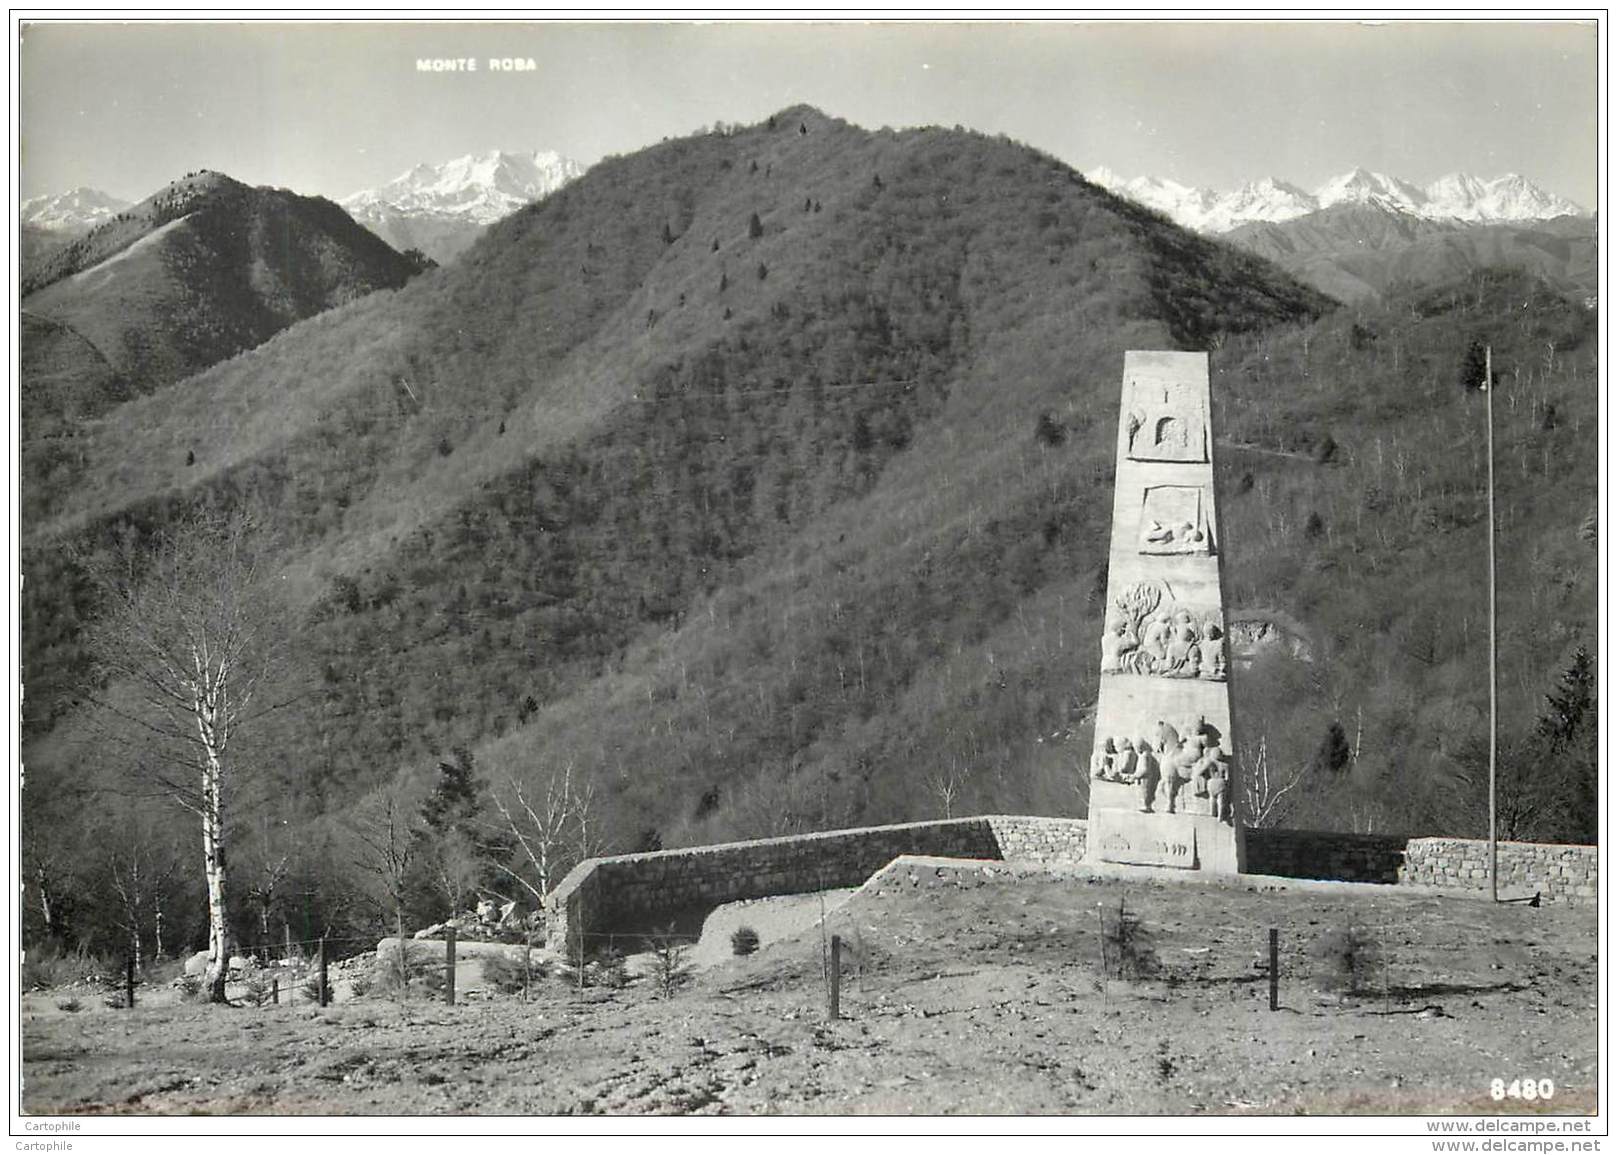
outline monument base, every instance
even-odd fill
[[[1242,873],[1245,863],[1244,830],[1208,815],[1133,812],[1110,809],[1092,809],[1089,814],[1086,858],[1095,861],[1228,873]]]

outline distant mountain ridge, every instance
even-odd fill
[[[85,234],[31,262],[21,276],[24,417],[94,413],[109,402],[149,392],[259,344],[295,322],[380,289],[400,287],[419,267],[361,227],[330,200],[300,196],[284,189],[250,187],[219,173],[202,171],[169,184],[139,204],[125,208]]]
[[[584,172],[582,164],[553,152],[514,153],[499,151],[467,155],[437,164],[420,164],[380,187],[355,193],[340,202],[354,218],[399,250],[416,248],[439,262],[450,260],[470,245],[486,226],[566,185]]]
[[[83,232],[102,224],[131,207],[132,203],[90,187],[79,187],[66,192],[39,196],[23,201],[18,209],[22,225],[53,232]]]
[[[1451,173],[1423,187],[1400,178],[1357,168],[1326,181],[1312,193],[1273,177],[1266,177],[1229,192],[1180,184],[1171,180],[1149,176],[1126,179],[1102,165],[1086,175],[1092,182],[1162,212],[1183,226],[1207,233],[1222,234],[1252,223],[1279,223],[1339,205],[1372,206],[1426,220],[1479,224],[1518,223],[1588,215],[1575,202],[1547,192],[1516,172],[1485,180],[1466,173]]]
[[[1479,223],[1426,219],[1375,201],[1345,202],[1282,222],[1250,222],[1222,235],[1229,243],[1269,259],[1308,284],[1340,300],[1352,303],[1374,299],[1400,283],[1432,285],[1461,278],[1484,268],[1516,268],[1530,273],[1557,291],[1587,301],[1598,289],[1597,232],[1593,218],[1568,216],[1542,221]]]

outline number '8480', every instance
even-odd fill
[[[1490,1092],[1493,1099],[1499,1101],[1509,1098],[1525,1100],[1549,1099],[1553,1097],[1555,1089],[1553,1080],[1546,1078],[1541,1079],[1521,1078],[1513,1080],[1507,1084],[1502,1078],[1495,1078],[1491,1081]]]

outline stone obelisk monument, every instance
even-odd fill
[[[1244,868],[1244,838],[1235,816],[1227,642],[1220,575],[1222,543],[1215,495],[1208,358],[1205,353],[1128,351],[1125,356],[1098,706],[1092,758],[1082,770],[1090,776],[1088,857],[1103,861],[1231,872]]]

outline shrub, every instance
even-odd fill
[[[674,927],[670,925],[653,938],[653,975],[661,998],[671,998],[674,993],[689,977],[685,970],[684,959],[689,945],[681,936],[677,935]]]
[[[1329,931],[1316,940],[1311,949],[1311,953],[1317,964],[1318,977],[1322,988],[1348,994],[1358,994],[1366,990],[1370,978],[1381,959],[1379,945],[1364,927],[1348,926]]]
[[[484,958],[482,965],[482,975],[487,985],[501,994],[522,994],[525,998],[534,983],[543,979],[548,972],[544,960],[534,960],[530,951],[522,955],[504,952]]]
[[[203,980],[201,976],[193,974],[182,974],[174,983],[180,994],[181,1001],[190,1002],[196,1001],[201,995],[203,990]]]
[[[385,955],[378,954],[371,971],[372,984],[369,989],[378,995],[410,997],[413,993],[431,996],[442,993],[445,983],[445,967],[440,951],[411,950],[407,945],[401,954],[394,950]]]
[[[76,1013],[81,1009],[82,1005],[80,1001],[75,997],[70,997],[57,1001],[56,1005],[58,1009],[68,1013]]]
[[[760,942],[757,932],[749,926],[741,926],[734,931],[731,936],[732,951],[735,956],[747,956],[758,950]]]
[[[1103,969],[1108,976],[1121,979],[1138,979],[1151,977],[1160,971],[1160,962],[1149,932],[1138,915],[1126,910],[1125,900],[1120,897],[1116,911],[1102,911],[1102,955]]]
[[[1038,440],[1049,447],[1057,447],[1065,443],[1067,431],[1064,425],[1057,421],[1053,414],[1048,411],[1041,413],[1036,424],[1035,434]]]
[[[120,973],[122,969],[82,948],[72,953],[65,952],[56,942],[48,942],[40,947],[29,949],[19,971],[20,986],[24,991],[45,989],[97,978],[102,974]]]
[[[263,970],[257,967],[249,967],[243,976],[243,1001],[249,1005],[256,1007],[261,1007],[270,1000],[270,980]]]
[[[620,989],[627,985],[628,980],[624,956],[620,951],[609,947],[601,953],[585,967],[585,984],[615,989]]]

